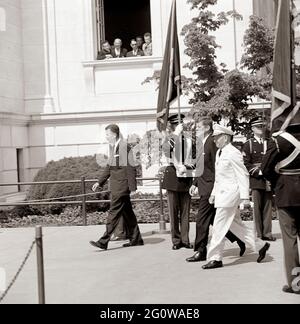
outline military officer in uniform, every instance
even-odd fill
[[[129,242],[123,245],[124,247],[128,247],[145,244],[141,236],[136,217],[133,210],[130,198],[130,192],[136,191],[137,186],[136,177],[136,169],[130,146],[120,137],[120,131],[118,126],[114,124],[106,126],[106,138],[110,145],[110,154],[109,161],[107,165],[99,178],[98,182],[93,185],[93,191],[96,191],[98,187],[103,186],[106,181],[110,178],[111,204],[106,226],[106,231],[102,237],[97,241],[90,241],[90,244],[98,248],[106,250],[111,237],[118,225],[119,221],[122,216],[124,217],[124,221],[128,230]]]
[[[229,230],[241,240],[252,247],[253,250],[257,250],[259,254],[257,261],[259,264],[265,257],[270,245],[269,243],[265,243],[254,235],[254,231],[245,226],[242,221],[239,214],[238,208],[241,203],[246,205],[249,204],[249,174],[243,162],[243,157],[239,150],[234,147],[231,143],[234,134],[231,129],[218,125],[214,125],[214,131],[213,135],[218,150],[216,155],[215,170],[215,180],[213,189],[209,199],[210,203],[215,205],[216,209],[216,213],[213,225],[212,236],[208,250],[207,258],[209,262],[201,268],[206,269],[211,269],[218,268],[223,266],[222,259],[222,254],[225,242],[225,235]]]
[[[255,117],[251,122],[252,131],[254,136],[245,143],[243,147],[243,151],[244,163],[250,174],[250,187],[252,191],[252,199],[254,206],[254,210],[253,212],[257,235],[260,238],[267,241],[274,241],[275,239],[272,235],[272,195],[271,188],[268,181],[264,177],[261,170],[261,165],[263,157],[266,151],[267,142],[264,138],[264,123],[261,117]]]
[[[183,134],[183,124],[179,123],[178,114],[172,114],[168,119],[167,131],[164,133],[164,137],[162,145],[164,154],[166,155],[169,165],[166,167],[162,183],[162,188],[167,190],[168,203],[171,228],[171,234],[173,246],[173,250],[177,250],[183,247],[190,249],[193,248],[189,240],[189,220],[191,196],[190,196],[189,192],[193,179],[192,175],[187,175],[187,171],[195,167],[191,164],[185,164],[188,143],[188,139]],[[183,119],[185,115],[181,115],[181,119]]]
[[[285,267],[287,278],[287,285],[283,286],[283,291],[289,293],[295,293],[300,294],[300,274],[299,247],[297,237],[300,238],[300,114],[299,112],[285,132],[279,132],[273,135],[273,139],[269,143],[267,152],[263,160],[262,167],[262,171],[265,177],[270,180],[275,191],[275,202],[278,209],[279,220],[281,228],[284,248]]]

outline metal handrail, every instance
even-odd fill
[[[76,183],[81,184],[81,200],[71,201],[51,201],[47,202],[43,201],[26,202],[10,203],[0,203],[0,207],[32,206],[60,205],[82,205],[82,211],[83,225],[86,226],[87,225],[87,221],[86,204],[90,204],[109,203],[111,200],[86,200],[86,183],[97,182],[99,179],[86,179],[82,176],[81,180],[50,181],[28,182],[6,183],[0,183],[0,187],[17,186],[25,186],[42,185],[61,184]],[[166,232],[166,222],[164,216],[164,203],[168,199],[163,198],[162,191],[162,180],[160,177],[152,178],[136,178],[137,181],[159,181],[159,198],[152,198],[134,199],[130,200],[134,203],[141,202],[160,202],[160,211],[159,232]]]
[[[67,180],[63,181],[48,181],[40,182],[42,181],[36,182],[25,182],[7,183],[0,183],[0,187],[17,186],[27,186],[38,185],[42,185],[47,184],[45,185],[60,184],[81,183],[81,180]],[[139,181],[143,180],[144,181],[148,181],[155,180],[159,181],[160,178],[138,178],[135,180]],[[99,180],[97,179],[86,179],[85,182],[96,182]]]

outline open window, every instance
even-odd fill
[[[98,52],[101,48],[101,44],[104,40],[108,40],[112,46],[114,39],[119,38],[123,41],[123,45],[127,50],[131,50],[130,45],[130,40],[138,36],[142,36],[146,33],[151,31],[150,0],[96,0],[97,26],[97,42]]]

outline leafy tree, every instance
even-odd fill
[[[242,18],[235,12],[222,12],[216,15],[211,11],[207,9],[210,5],[215,5],[218,0],[188,0],[187,2],[191,4],[191,9],[198,9],[198,15],[192,19],[190,23],[184,26],[181,34],[185,37],[184,42],[186,47],[185,54],[190,57],[190,62],[184,66],[193,71],[193,79],[189,79],[190,84],[186,86],[193,93],[193,97],[190,103],[195,104],[200,101],[203,102],[209,101],[215,94],[215,89],[220,81],[224,78],[224,73],[226,73],[226,65],[222,63],[219,67],[215,62],[216,56],[216,51],[220,46],[217,44],[214,36],[210,35],[210,32],[214,32],[222,26],[227,24],[230,16],[234,16],[239,19]]]
[[[263,19],[259,17],[255,16],[250,16],[250,22],[249,27],[245,34],[244,39],[244,43],[245,51],[241,61],[242,68],[246,68],[253,73],[257,72],[264,68],[269,75],[271,72],[270,64],[273,62],[274,42],[275,42],[274,29],[271,29],[266,26]]]
[[[226,13],[222,12],[216,15],[209,11],[208,6],[217,4],[217,1],[203,0],[188,0],[192,9],[198,9],[199,13],[197,17],[193,18],[191,23],[183,27],[182,33],[185,37],[185,44],[187,48],[185,52],[190,58],[190,62],[185,66],[193,71],[194,76],[189,85],[190,91],[193,96],[191,102],[194,106],[191,113],[196,120],[203,115],[210,115],[216,122],[223,118],[228,119],[228,124],[236,131],[246,134],[250,131],[247,121],[254,116],[254,112],[248,109],[248,103],[254,96],[269,100],[272,80],[271,71],[269,65],[273,60],[274,37],[273,31],[265,26],[262,19],[253,16],[250,20],[249,28],[246,32],[244,40],[245,52],[240,66],[248,71],[241,71],[236,69],[231,71],[226,70],[225,64],[216,65],[216,50],[219,46],[211,33],[219,29],[228,22],[230,18],[243,19],[237,12],[230,11]],[[263,68],[268,72],[266,73],[256,73]]]
[[[192,70],[193,78],[183,78],[184,93],[189,94],[193,108],[190,113],[196,119],[203,115],[210,115],[216,122],[225,117],[235,131],[248,135],[249,129],[248,120],[258,113],[247,109],[250,101],[257,97],[266,100],[271,100],[272,74],[272,66],[274,46],[274,30],[266,26],[261,18],[254,16],[250,16],[250,23],[244,37],[244,43],[245,51],[240,63],[241,70],[236,69],[229,72],[224,63],[217,65],[216,60],[216,51],[219,47],[212,33],[228,23],[230,18],[243,19],[236,11],[214,13],[208,8],[216,4],[218,0],[187,0],[193,10],[198,10],[196,15],[189,24],[184,26],[181,34],[185,37],[184,42],[186,47],[185,54],[190,57],[190,61],[184,66]],[[159,80],[159,71],[156,71],[155,76],[147,79],[148,83],[152,79]],[[297,73],[297,80],[300,81],[299,73]],[[296,72],[300,71],[300,67],[296,67]]]

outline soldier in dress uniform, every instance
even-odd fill
[[[179,119],[177,114],[169,116],[168,121],[167,130],[164,134],[163,144],[162,142],[163,151],[168,160],[168,165],[165,170],[162,184],[162,188],[167,190],[168,201],[172,240],[173,246],[173,250],[177,250],[183,247],[191,249],[192,247],[189,240],[189,220],[191,197],[189,193],[189,190],[192,184],[193,178],[192,174],[187,174],[187,171],[195,168],[194,165],[186,163],[187,159],[188,138],[183,135],[183,124],[179,123]],[[183,119],[185,115],[181,115],[181,119]]]
[[[259,116],[251,120],[251,125],[253,133],[253,137],[246,142],[243,147],[243,151],[244,163],[250,174],[250,187],[252,191],[252,199],[254,206],[254,220],[256,228],[257,236],[263,240],[270,241],[275,241],[275,239],[272,235],[272,194],[269,182],[265,179],[261,170],[261,165],[263,157],[266,152],[267,142],[264,138],[264,121]]]
[[[299,112],[285,132],[280,132],[273,134],[273,138],[269,143],[267,152],[263,160],[262,167],[262,171],[265,177],[271,181],[272,186],[275,190],[275,202],[278,209],[279,220],[281,228],[284,248],[285,265],[288,284],[283,287],[283,291],[289,293],[295,293],[300,294],[300,274],[299,247],[297,237],[300,238],[300,114]]]

